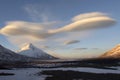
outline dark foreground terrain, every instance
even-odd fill
[[[1,71],[0,76],[4,76],[15,75],[12,73],[6,73],[2,72]]]
[[[3,61],[0,65],[0,80],[120,80],[120,59],[91,59],[87,60],[71,60],[67,61],[63,60],[42,61],[38,61],[28,62],[9,62],[3,63]]]
[[[69,71],[55,70],[51,70],[47,71],[43,71],[42,74],[49,75],[51,75],[47,77],[46,80],[120,80],[120,74],[119,74],[105,73],[107,74],[101,73],[97,74],[97,73],[81,72],[75,71]]]

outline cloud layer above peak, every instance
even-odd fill
[[[70,19],[71,23],[68,24],[60,27],[59,28],[55,27],[55,29],[51,29],[49,26],[56,24],[55,25],[57,24],[57,21],[44,23],[37,23],[22,21],[13,21],[7,22],[5,26],[1,29],[0,30],[0,34],[2,34],[9,37],[15,37],[13,38],[14,40],[16,36],[16,40],[19,36],[21,39],[23,35],[25,39],[24,41],[23,39],[21,43],[27,41],[28,41],[28,38],[32,40],[30,41],[34,40],[35,43],[35,40],[49,40],[49,38],[55,35],[58,37],[51,38],[54,40],[56,38],[64,38],[59,34],[63,33],[61,34],[69,34],[69,32],[80,32],[84,30],[88,30],[93,29],[106,27],[111,26],[117,22],[112,18],[103,13],[99,12],[93,12],[91,13],[87,13],[78,15],[72,18],[72,22]],[[80,40],[77,39],[77,41],[71,40],[67,42],[64,42],[61,44],[67,44],[65,45],[76,43],[78,43]],[[64,37],[66,37],[66,41],[67,41],[67,36]],[[27,40],[26,39],[27,37]]]
[[[69,32],[78,31],[92,29],[101,28],[109,26],[111,26],[116,23],[116,21],[110,17],[103,13],[98,12],[95,12],[91,13],[87,13],[78,15],[72,18],[73,23],[72,21],[71,23],[60,28],[55,30],[52,30],[52,32],[56,33],[63,32],[67,32],[65,31]]]

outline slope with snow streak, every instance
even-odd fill
[[[120,58],[120,44],[117,45],[117,46],[112,49],[101,56],[101,57],[106,58],[104,57],[116,58]]]
[[[30,43],[31,44],[28,44],[23,47],[22,47],[20,51],[18,51],[19,54],[31,57],[43,59],[54,59],[54,57],[50,55],[38,48],[34,46]]]

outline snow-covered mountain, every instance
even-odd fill
[[[19,54],[31,57],[42,59],[54,59],[56,58],[50,55],[38,48],[34,46],[30,43],[26,45],[21,48],[18,52]]]
[[[112,49],[101,56],[101,57],[105,58],[107,57],[110,58],[108,57],[113,58],[120,58],[120,44],[118,45]]]
[[[22,55],[20,55],[6,48],[1,45],[0,46],[0,61],[23,61],[21,62],[25,61],[29,61],[33,59]]]

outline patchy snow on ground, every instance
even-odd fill
[[[120,74],[120,70],[119,69],[115,70],[104,69],[90,68],[84,67],[81,67],[77,68],[58,68],[46,69],[47,70],[58,70],[69,71],[67,70],[76,71],[83,72],[96,73],[113,73]],[[114,66],[114,68],[115,68],[115,67]],[[120,68],[120,67],[119,66],[119,68]]]
[[[34,74],[37,73],[41,71],[40,69],[36,68],[23,68],[21,69],[7,70],[0,70],[0,74],[1,72],[8,73],[14,73],[15,75],[4,76],[0,76],[0,80],[45,80],[45,76],[38,76]]]
[[[100,73],[107,73],[105,74],[109,73],[120,74],[120,66],[116,67],[113,67],[117,69],[115,70],[107,69],[103,69],[91,68],[87,67],[89,68],[85,67],[81,67],[73,68],[70,67],[66,68],[22,68],[11,70],[0,70],[0,73],[4,72],[5,73],[14,73],[15,75],[4,76],[0,76],[0,80],[45,80],[45,78],[49,75],[43,75],[41,74],[40,76],[36,74],[46,70],[56,70],[69,71],[69,70],[74,71],[84,72],[95,73],[99,74]]]
[[[54,64],[56,63],[52,64],[50,63],[48,64],[37,64],[34,66],[43,67],[49,67],[47,68],[54,67],[58,67],[64,65],[72,65],[77,63],[58,63]]]
[[[112,66],[114,67],[108,67],[111,68],[115,69],[119,71],[120,71],[120,66],[115,66],[117,67]]]

